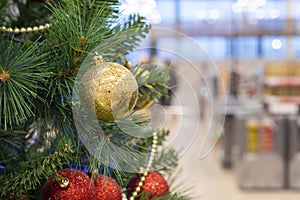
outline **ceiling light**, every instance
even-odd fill
[[[272,48],[276,50],[281,49],[282,45],[282,43],[280,39],[274,39],[272,42]]]

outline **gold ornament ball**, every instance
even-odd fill
[[[121,119],[129,115],[132,111],[136,104],[138,95],[138,86],[135,78],[133,74],[125,67],[117,63],[109,62],[104,62],[95,65],[88,70],[83,76],[80,82],[80,90],[79,92],[81,105],[85,110],[88,114],[96,115],[97,119],[105,121],[112,121]]]

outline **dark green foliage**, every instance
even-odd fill
[[[22,159],[23,149],[25,138],[26,132],[24,131],[10,131],[2,129],[0,131],[0,165],[4,167],[5,167],[6,170],[13,171],[19,166],[16,166],[14,162]]]
[[[0,19],[4,19],[6,12],[5,12],[7,4],[7,1],[9,0],[0,0]],[[1,24],[2,26],[2,23]]]
[[[20,1],[15,0],[15,2],[19,4],[18,5],[20,11],[20,15],[17,20],[13,20],[11,25],[14,27],[31,27],[35,26],[44,25],[45,23],[49,23],[50,19],[50,13],[46,8],[44,3],[32,1],[33,0],[26,0],[30,2],[26,4],[24,4]]]
[[[53,175],[53,171],[55,171],[60,168],[66,163],[70,162],[72,158],[72,153],[73,151],[71,147],[71,142],[67,139],[61,138],[61,140],[56,146],[57,151],[50,155],[45,155],[41,154],[39,157],[34,160],[30,161],[24,161],[19,163],[18,169],[10,173],[6,172],[0,176],[1,185],[0,196],[1,199],[8,199],[8,197],[12,197],[18,194],[21,194],[27,191],[34,189],[41,184],[43,180],[47,179],[49,176]]]
[[[23,46],[12,41],[4,41],[0,40],[0,74],[7,74],[7,80],[2,79],[0,87],[0,101],[2,106],[0,108],[0,122],[1,128],[10,129],[17,125],[18,126],[33,117],[35,117],[35,113],[34,113],[37,100],[44,101],[43,97],[38,95],[38,90],[45,90],[45,88],[40,87],[40,83],[44,83],[47,77],[52,75],[50,71],[44,60],[48,54],[38,52],[37,50],[39,46],[38,44],[34,44],[25,49]]]
[[[132,71],[136,78],[137,82],[139,86],[139,97],[147,100],[148,101],[158,101],[161,96],[167,96],[167,93],[168,87],[166,83],[169,81],[169,68],[165,67],[163,68],[156,66],[151,66],[147,64],[140,64],[132,69]]]
[[[167,193],[167,194],[161,197],[155,197],[151,199],[154,200],[191,200],[193,199],[188,196],[183,196],[179,194],[175,193],[174,194],[172,193]],[[149,198],[149,193],[145,192],[142,192],[139,196],[139,200],[148,200]]]

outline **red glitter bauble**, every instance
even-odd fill
[[[92,190],[91,193],[91,199],[96,200],[122,200],[122,194],[121,189],[117,182],[113,179],[107,176],[101,175],[99,175],[97,179],[94,181],[94,185]]]
[[[60,176],[64,177],[69,179],[69,184],[65,187],[61,187],[58,181],[52,176],[51,176],[43,186],[43,199],[46,200],[88,200],[89,198],[90,182],[90,178],[84,173],[78,170],[72,169],[64,169],[57,172]]]
[[[161,197],[168,193],[169,192],[169,188],[167,183],[163,176],[160,174],[156,172],[149,172],[147,176],[146,176],[142,186],[141,189],[140,193],[145,192],[146,192],[150,195],[149,196],[148,200],[150,200],[156,197]],[[127,188],[129,195],[133,195],[132,194],[135,190],[136,186],[137,187],[140,180],[140,178],[135,177],[131,179]]]

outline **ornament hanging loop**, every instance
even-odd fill
[[[61,188],[65,188],[69,186],[70,182],[68,178],[62,176],[57,173],[56,172],[56,176],[55,177],[59,184],[59,185]]]
[[[98,55],[98,52],[95,52],[95,56],[93,58],[95,65],[102,63],[104,63],[103,57],[100,55]]]

